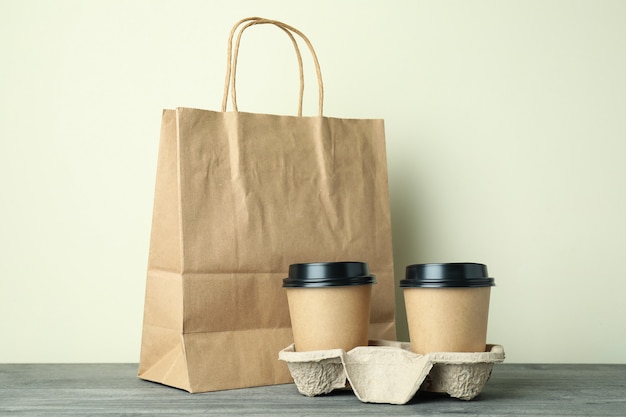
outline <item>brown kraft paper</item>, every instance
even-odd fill
[[[225,110],[225,99],[221,112],[187,108],[163,111],[148,266],[139,377],[193,392],[209,391],[286,383],[292,382],[287,366],[276,358],[279,351],[293,342],[287,299],[281,284],[291,263],[343,261],[367,261],[378,282],[373,288],[369,338],[395,340],[395,309],[390,217],[383,121],[378,119],[341,119],[322,116],[322,92],[321,75],[318,69],[320,97],[319,115],[311,117],[256,114]],[[238,22],[233,31],[241,24],[273,24],[289,34],[301,35],[314,54],[307,38],[291,26],[271,20],[252,18]],[[232,78],[229,58],[227,88]]]

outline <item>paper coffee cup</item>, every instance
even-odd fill
[[[367,346],[370,316],[371,285],[376,283],[375,276],[369,273],[368,263],[358,262],[328,262],[321,263],[292,264],[289,268],[289,277],[283,280],[283,286],[286,290],[296,351],[306,351],[323,350],[339,348],[348,351],[357,346]]]
[[[405,279],[400,281],[400,287],[403,288],[411,346],[411,350],[417,353],[424,354],[431,352],[485,352],[486,343],[489,303],[491,286],[495,285],[493,278],[488,277],[486,265],[474,263],[448,263],[446,264],[418,264],[407,266]]]

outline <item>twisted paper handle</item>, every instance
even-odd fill
[[[311,53],[316,70],[318,85],[318,112],[321,117],[323,113],[323,84],[319,62],[313,46],[307,37],[297,29],[282,22],[258,17],[250,17],[237,22],[232,29],[228,40],[227,53],[227,66],[226,75],[222,105],[222,112],[226,111],[229,90],[230,92],[234,111],[238,111],[236,96],[236,71],[239,47],[243,32],[249,27],[258,24],[271,24],[280,28],[289,36],[294,46],[298,60],[300,79],[300,86],[298,116],[302,116],[302,106],[304,91],[304,81],[302,57],[297,42],[292,33],[297,34],[307,45]],[[239,32],[236,40],[234,53],[232,47],[232,43],[234,35],[239,27],[246,22],[248,22]]]

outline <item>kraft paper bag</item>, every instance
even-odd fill
[[[291,263],[338,261],[367,261],[378,282],[373,288],[370,338],[395,340],[395,308],[390,216],[383,121],[322,117],[323,87],[316,55],[307,38],[296,29],[278,21],[251,17],[236,24],[229,39],[227,76],[222,112],[185,108],[163,111],[147,277],[139,377],[193,392],[211,391],[292,382],[287,366],[278,360],[278,352],[293,342],[287,299],[282,284]],[[303,38],[313,55],[319,82],[319,116],[307,117],[244,113],[237,110],[234,86],[239,41],[244,29],[256,24],[272,24],[287,33],[294,44],[302,75],[302,60],[293,33]],[[230,54],[234,32],[245,22],[238,35],[234,54]],[[226,112],[226,97],[231,93],[234,111]]]

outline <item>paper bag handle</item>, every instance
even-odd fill
[[[236,96],[235,82],[236,78],[236,69],[238,57],[238,52],[243,31],[252,25],[261,23],[257,21],[266,21],[266,19],[255,17],[251,17],[242,20],[235,25],[231,31],[228,47],[228,63],[232,63],[232,72],[230,67],[227,68],[225,87],[223,102],[223,111],[226,111],[226,104],[229,88],[232,85],[231,93],[234,111],[238,111]],[[286,28],[277,24],[276,26],[283,30],[290,38],[295,50],[298,61],[300,83],[298,109],[298,117],[302,116],[302,107],[304,91],[304,78],[302,58],[298,44],[292,33]],[[238,35],[235,47],[234,59],[232,53],[232,40],[234,33],[239,26],[247,21],[253,21],[242,28]]]
[[[320,66],[316,53],[309,39],[301,32],[295,28],[282,22],[258,17],[250,17],[237,22],[232,29],[228,40],[227,55],[227,67],[223,99],[222,104],[222,112],[226,111],[229,90],[230,90],[234,111],[238,111],[235,86],[236,80],[236,70],[239,45],[244,30],[251,26],[258,24],[271,24],[278,27],[287,33],[291,40],[294,46],[298,60],[300,75],[300,88],[298,116],[302,116],[302,105],[304,89],[304,82],[302,58],[296,41],[292,34],[292,32],[298,35],[307,45],[311,53],[316,70],[318,85],[318,108],[319,116],[323,115],[323,85]],[[232,43],[234,35],[238,28],[245,22],[249,22],[239,31],[235,45],[234,54],[232,51]]]

